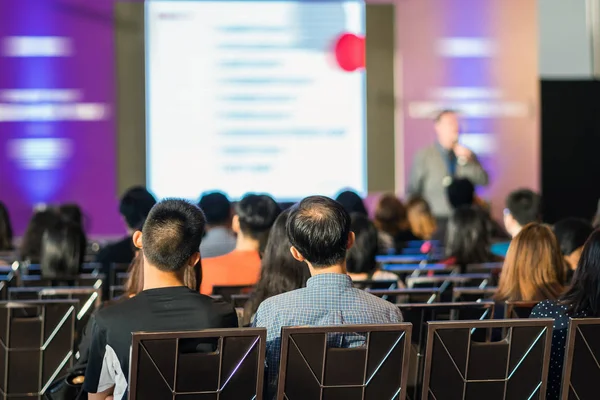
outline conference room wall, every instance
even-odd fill
[[[146,182],[145,121],[144,4],[137,2],[119,2],[115,5],[117,69],[117,103],[118,189],[120,194],[133,185],[142,185]],[[394,190],[395,180],[394,124],[395,116],[394,91],[394,50],[395,46],[393,5],[376,5],[367,7],[366,27],[367,31],[367,47],[366,62],[371,73],[367,75],[367,168],[368,192],[373,193]],[[197,149],[201,156],[202,149]]]

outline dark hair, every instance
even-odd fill
[[[483,212],[474,207],[463,206],[454,211],[448,222],[446,237],[446,256],[456,258],[456,264],[462,266],[474,263],[482,263],[491,261],[492,256],[489,249],[490,245],[489,229]]]
[[[469,179],[465,178],[454,178],[450,184],[446,189],[448,200],[452,208],[456,209],[463,206],[470,206],[474,204],[475,198],[475,187]]]
[[[54,227],[60,223],[60,215],[53,209],[48,209],[36,212],[32,217],[29,223],[21,243],[20,252],[21,259],[36,264],[40,262],[42,239],[44,232],[49,229]]]
[[[147,260],[160,270],[172,272],[180,271],[194,254],[198,253],[205,226],[205,218],[200,208],[187,201],[178,199],[168,199],[158,203],[151,210],[144,224],[142,232],[143,252]]]
[[[567,256],[571,254],[576,250],[584,245],[588,238],[594,230],[590,222],[584,219],[576,218],[567,218],[555,223],[553,230],[558,240],[562,254]]]
[[[561,302],[567,306],[570,315],[576,315],[585,311],[588,317],[600,317],[600,231],[594,231],[585,244],[577,267],[575,271],[571,286],[561,298]]]
[[[452,109],[443,109],[439,111],[438,111],[436,115],[434,117],[434,122],[439,122],[442,118],[444,116],[448,114],[457,114],[457,111]]]
[[[287,233],[291,243],[304,258],[315,268],[320,268],[335,265],[345,260],[347,251],[348,238],[350,231],[350,215],[341,204],[329,198],[322,196],[312,196],[306,198],[292,208],[287,225]]]
[[[59,206],[58,211],[60,215],[63,220],[81,226],[83,229],[83,214],[81,209],[78,204],[68,203],[67,204],[63,204]]]
[[[538,194],[528,189],[520,189],[509,194],[506,201],[506,206],[515,220],[522,226],[526,225],[526,224],[539,221],[541,213],[540,206],[541,208],[541,199]]]
[[[42,236],[40,262],[41,276],[48,279],[74,278],[79,272],[85,256],[86,244],[85,236],[80,226],[70,222],[62,221],[52,226],[49,226],[44,232]]]
[[[374,224],[366,216],[355,213],[351,215],[351,222],[350,229],[355,235],[355,241],[354,245],[347,253],[346,259],[348,272],[356,274],[366,273],[369,274],[375,271],[377,267],[375,259],[379,248],[378,231]]]
[[[270,229],[281,211],[279,206],[272,197],[267,195],[247,194],[236,204],[236,214],[239,219],[240,229],[243,234],[259,241],[259,252],[262,254],[266,246]]]
[[[127,224],[130,229],[141,229],[145,220],[153,206],[157,203],[155,197],[147,190],[143,187],[139,186],[128,189],[121,199],[119,211],[124,218]]]
[[[369,215],[362,199],[355,191],[346,190],[338,194],[335,199],[337,202],[341,204],[348,214],[355,213],[359,213],[365,215]]]
[[[205,215],[207,224],[215,226],[230,223],[231,215],[231,203],[225,194],[221,192],[211,192],[203,194],[199,202],[199,206],[203,211]]]
[[[268,298],[279,294],[288,292],[305,286],[306,282],[310,277],[310,272],[306,264],[298,261],[294,259],[290,252],[291,244],[286,233],[286,225],[290,214],[290,210],[285,210],[277,218],[271,229],[261,264],[260,278],[251,297],[244,307],[244,325],[250,324],[252,316],[253,316],[261,303]]]
[[[384,195],[378,201],[375,212],[375,226],[380,230],[393,236],[396,235],[401,231],[410,230],[410,224],[407,215],[407,211],[403,203],[392,192]]]
[[[13,234],[12,227],[8,211],[4,203],[0,202],[0,251],[5,251],[13,249],[12,240],[13,242]]]

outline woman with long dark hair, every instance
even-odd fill
[[[539,303],[533,310],[530,316],[532,318],[554,318],[551,360],[550,364],[547,394],[546,398],[554,400],[560,398],[563,359],[570,318],[600,317],[600,231],[594,231],[584,246],[580,259],[574,274],[572,284],[558,300],[550,300]]]
[[[280,214],[275,221],[271,229],[265,250],[262,259],[260,277],[254,292],[244,307],[244,312],[243,325],[250,324],[255,313],[261,303],[268,298],[283,293],[304,287],[307,281],[310,277],[310,272],[306,264],[298,261],[294,259],[290,251],[291,244],[287,236],[286,225],[290,213],[289,209]]]
[[[12,226],[10,220],[7,208],[1,201],[0,204],[0,251],[8,251],[13,250],[13,243],[12,245],[13,237]]]

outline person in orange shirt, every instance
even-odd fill
[[[255,285],[259,278],[261,262],[260,255],[266,244],[269,232],[275,220],[281,211],[274,199],[267,195],[248,194],[235,205],[235,214],[232,221],[232,229],[237,235],[236,247],[233,251],[222,256],[202,259],[202,280],[200,288],[201,293],[209,295],[213,293],[213,286]]]

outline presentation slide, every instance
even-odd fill
[[[159,197],[197,198],[203,192],[218,189],[237,199],[249,192],[269,193],[280,201],[294,201],[311,194],[333,195],[343,188],[352,188],[363,194],[366,190],[366,131],[364,51],[365,11],[364,1],[206,1],[148,0],[146,6],[147,185]]]

